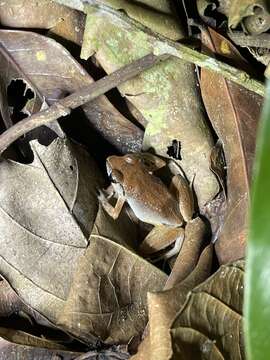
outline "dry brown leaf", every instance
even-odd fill
[[[70,145],[67,141],[57,139],[48,148],[35,142],[31,142],[35,157],[33,163],[26,165],[4,160],[0,164],[0,176],[1,186],[0,195],[2,216],[0,220],[1,237],[0,271],[24,302],[32,307],[57,325],[62,324],[67,331],[81,338],[88,343],[93,342],[98,338],[110,343],[127,342],[135,335],[143,331],[147,319],[146,292],[160,290],[163,286],[168,276],[135,254],[131,249],[136,246],[136,230],[124,212],[117,221],[108,217],[98,205],[96,189],[101,187],[102,182],[97,167],[93,161],[81,148]]]
[[[28,116],[40,110],[43,104],[44,100],[38,89],[34,87],[34,86],[27,77],[21,70],[17,64],[10,55],[8,51],[1,44],[0,49],[0,69],[1,73],[0,84],[0,108],[2,117],[6,128],[11,127],[15,122],[11,120],[14,115],[14,104],[8,104],[8,87],[11,83],[17,79],[23,80],[26,86],[24,90],[26,95],[28,89],[33,89],[32,99],[27,100],[25,106],[19,111],[26,116]]]
[[[115,243],[111,239],[101,235],[91,235],[89,247],[81,259],[66,303],[59,320],[60,325],[79,337],[88,342],[89,332],[107,343],[128,343],[130,339],[136,335],[141,334],[147,322],[147,301],[146,296],[148,291],[158,291],[164,286],[167,276],[155,267],[122,245]]]
[[[157,12],[171,15],[172,11],[172,8],[170,2],[166,0],[141,0],[140,2],[143,6],[147,7],[151,10]],[[55,0],[56,2],[70,7],[76,9],[83,11],[84,9],[84,1],[82,0]],[[131,5],[138,5],[136,0],[132,0],[130,1]],[[115,0],[116,5],[118,0]],[[121,0],[120,0],[119,3],[123,1]]]
[[[232,264],[224,265],[213,275],[203,283],[192,290],[173,324],[171,332],[171,338],[173,350],[173,356],[169,359],[176,360],[187,359],[236,360],[245,359],[245,354],[243,340],[242,317],[243,295],[244,261],[239,261]]]
[[[48,333],[48,328],[52,329],[50,340],[54,339],[54,335],[59,336],[56,338],[64,342],[72,340],[69,335],[61,331],[61,335],[59,328],[58,328],[46,318],[22,301],[15,291],[7,282],[4,278],[0,283],[0,317],[5,320],[5,324],[9,324],[10,316],[14,316],[11,321],[11,325],[14,330],[24,330],[25,323],[31,324],[31,328],[27,328],[30,333],[35,334],[36,329],[37,331],[36,325],[41,326],[44,331],[47,327],[47,331]]]
[[[10,333],[7,335],[12,336],[12,341],[5,339],[5,335],[3,338],[3,333],[0,328],[0,358],[7,360],[38,360],[36,359],[45,360],[73,360],[82,353],[65,350],[62,350],[60,346],[51,342],[46,341],[40,338],[35,338],[28,334],[24,333],[17,334],[16,339],[13,340],[13,334]],[[15,343],[19,336],[22,336],[22,340],[25,340],[26,344]]]
[[[38,0],[40,1],[32,0],[10,0],[0,2],[0,25],[13,28],[31,28],[48,29],[51,33],[62,37],[77,44],[81,44],[85,20],[85,16],[83,13],[58,4],[50,0]]]
[[[0,110],[4,124],[6,129],[9,128],[18,121],[27,116],[29,116],[47,107],[47,104],[42,94],[36,86],[32,83],[30,79],[21,69],[10,54],[2,44],[0,47],[0,70],[1,74],[0,85]],[[31,151],[29,148],[29,141],[38,138],[41,143],[48,144],[54,140],[57,135],[64,138],[64,134],[57,120],[51,124],[36,129],[18,140],[15,147],[22,154],[24,158],[31,158]],[[14,95],[10,97],[11,89],[13,87]]]
[[[78,64],[66,49],[53,40],[31,32],[19,31],[0,30],[0,41],[9,53],[25,75],[39,90],[49,104],[53,103],[59,99],[83,86],[90,84],[93,80],[80,64]],[[92,126],[119,151],[125,153],[131,151],[140,151],[141,147],[143,133],[140,129],[129,121],[116,110],[104,95],[95,100],[83,106],[86,115]],[[89,127],[89,134],[93,130]]]
[[[138,353],[132,357],[132,360],[143,360],[147,359],[160,360],[169,360],[172,353],[172,348],[170,336],[170,327],[176,315],[183,305],[184,305],[188,292],[201,283],[210,275],[212,260],[213,246],[209,245],[203,251],[194,270],[187,276],[185,280],[179,283],[172,288],[171,289],[155,293],[149,293],[148,296],[149,318],[149,333],[140,345]]]
[[[239,0],[230,0],[230,6],[228,6],[228,26],[235,28],[243,20],[245,30],[250,33],[255,35],[267,31],[270,27],[270,22],[269,5],[266,0],[241,0],[239,3]]]
[[[219,74],[202,69],[201,74],[201,87],[202,95],[206,109],[213,126],[223,145],[227,167],[227,207],[223,224],[220,231],[216,245],[216,251],[220,262],[224,263],[244,257],[247,227],[247,214],[249,203],[249,192],[251,176],[252,164],[254,153],[256,134],[256,130],[261,108],[262,98],[259,96],[223,78]],[[213,30],[210,30],[210,38],[203,32],[203,43],[213,52],[225,56],[239,63],[242,59],[230,42]]]
[[[13,344],[29,346],[34,347],[39,347],[48,349],[61,350],[66,350],[65,346],[46,339],[43,337],[41,338],[25,332],[23,331],[0,327],[0,343],[2,341],[1,340],[5,340],[13,343]]]
[[[79,258],[84,252],[88,244],[88,238],[92,230],[98,208],[98,203],[96,195],[96,188],[101,186],[102,180],[94,162],[81,148],[72,146],[67,140],[57,139],[47,148],[34,141],[32,147],[35,157],[33,163],[26,165],[2,159],[0,163],[0,176],[1,184],[0,197],[1,201],[0,234],[1,249],[0,256],[0,272],[16,291],[23,301],[55,323],[58,315],[68,294],[73,274]]]
[[[192,272],[196,265],[199,258],[205,237],[207,233],[205,223],[198,217],[188,223],[185,228],[185,238],[181,249],[177,257],[172,270],[165,285],[164,290],[170,289],[182,281]]]
[[[176,41],[182,38],[182,32],[179,21],[173,13],[170,8],[169,2],[162,0],[163,10],[166,5],[166,11],[160,11],[160,7],[157,1],[148,0],[143,0],[139,2],[135,0],[130,1],[122,0],[102,0],[99,2],[110,6],[117,10],[121,10],[125,12],[128,16],[140,22],[144,25],[161,34],[171,39]]]

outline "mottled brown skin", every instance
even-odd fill
[[[107,160],[107,168],[109,172],[111,169],[111,175],[121,186],[125,199],[134,212],[138,219],[144,222],[154,225],[164,225],[181,226],[183,222],[183,219],[180,213],[179,205],[176,198],[170,193],[168,189],[160,179],[154,175],[144,163],[141,158],[133,154],[132,155],[118,156],[110,156]],[[115,189],[117,193],[117,185]]]
[[[179,200],[182,194],[175,196],[158,177],[152,172],[164,166],[165,162],[154,156],[149,154],[128,154],[124,156],[109,156],[106,163],[108,175],[111,176],[112,182],[110,187],[104,192],[109,195],[106,199],[104,193],[100,193],[99,199],[107,213],[115,219],[118,217],[125,202],[127,202],[138,219],[144,222],[157,226],[165,225],[171,227],[178,227],[182,226],[184,221],[180,211]],[[117,196],[117,202],[114,208],[108,201],[113,194]],[[190,198],[183,194],[185,200]],[[191,208],[190,204],[187,204],[187,209]],[[181,208],[185,208],[182,202]],[[162,226],[159,230],[162,231]],[[185,218],[186,221],[190,220]]]

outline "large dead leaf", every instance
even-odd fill
[[[219,270],[202,284],[192,290],[173,324],[171,332],[171,337],[173,352],[172,360],[188,359],[235,360],[245,359],[245,354],[243,340],[242,317],[243,295],[244,261],[239,261],[232,264],[221,266]]]
[[[39,90],[49,104],[53,103],[64,96],[77,90],[81,87],[87,85],[93,81],[93,80],[80,64],[78,64],[66,49],[53,40],[31,32],[18,31],[0,30],[0,40],[3,45],[23,72]],[[101,96],[96,100],[83,106],[84,111],[92,126],[105,138],[115,146],[120,152],[139,151],[141,147],[143,133],[140,129],[129,121],[115,109],[105,96]],[[88,131],[91,132],[91,127]]]
[[[90,245],[79,265],[67,301],[60,318],[60,324],[77,336],[88,342],[89,332],[107,343],[126,343],[136,335],[141,334],[147,322],[147,301],[146,296],[148,291],[156,291],[162,288],[166,280],[167,276],[155,267],[124,247],[103,236],[93,234],[90,239]]]
[[[146,296],[148,291],[158,291],[163,287],[167,279],[165,274],[139,256],[132,252],[132,248],[136,247],[136,235],[125,218],[120,217],[117,222],[107,215],[101,206],[98,212],[90,239],[90,246],[85,253],[77,269],[67,301],[59,319],[59,324],[87,342],[90,333],[109,343],[126,343],[134,336],[142,333],[147,321],[147,301]]]
[[[204,221],[198,217],[188,222],[185,228],[185,238],[182,246],[173,266],[173,268],[169,276],[164,289],[169,289],[173,287],[177,284],[182,281],[192,272],[196,265],[202,249],[207,233],[207,229]]]
[[[142,360],[146,359],[161,360],[169,360],[172,353],[172,347],[170,335],[170,327],[177,314],[185,302],[188,292],[208,278],[210,274],[212,261],[213,247],[214,246],[210,245],[205,248],[201,254],[197,264],[191,273],[182,281],[177,284],[172,288],[164,291],[148,294],[149,322],[149,333],[140,345],[138,353],[131,359],[135,360]]]
[[[206,109],[213,126],[223,145],[224,149],[227,166],[227,207],[220,233],[216,245],[216,251],[221,264],[238,259],[244,256],[247,227],[247,214],[249,203],[249,191],[256,136],[256,130],[261,108],[262,98],[254,93],[247,90],[223,78],[219,74],[202,69],[201,72],[201,90]],[[226,39],[212,30],[210,30],[210,37],[204,33],[203,38],[204,44],[213,52],[227,57],[235,61],[242,61],[237,52],[232,46],[230,42]]]
[[[48,148],[32,141],[32,148],[35,155],[33,163],[25,165],[6,160],[0,162],[0,180],[1,184],[0,197],[1,206],[0,229],[0,272],[8,281],[25,303],[31,306],[55,324],[63,323],[65,329],[89,342],[94,341],[98,337],[108,342],[127,342],[133,336],[143,330],[146,320],[146,294],[149,290],[153,291],[161,289],[168,276],[130,251],[135,246],[136,232],[125,213],[116,221],[108,217],[101,208],[98,210],[96,189],[102,186],[98,169],[93,161],[81,148],[72,146],[66,141],[57,139]],[[98,276],[104,276],[104,283],[99,283]]]
[[[84,14],[80,12],[58,4],[50,0],[38,0],[40,1],[32,0],[12,0],[8,1],[4,1],[0,3],[0,22],[2,26],[14,28],[32,28],[49,29],[51,33],[55,34],[75,43],[81,44],[85,18]]]
[[[73,274],[79,258],[84,252],[88,244],[88,239],[94,223],[98,207],[95,188],[101,186],[101,179],[95,164],[86,153],[79,148],[72,147],[65,141],[57,139],[47,148],[36,142],[31,143],[35,157],[33,163],[29,165],[23,165],[15,162],[2,159],[0,163],[0,180],[1,184],[0,197],[1,201],[0,234],[1,249],[0,256],[0,271],[23,300],[55,323],[58,314],[68,294]]]
[[[210,168],[210,154],[213,143],[210,131],[206,125],[201,102],[197,92],[196,77],[193,66],[184,62],[179,59],[171,58],[158,65],[119,87],[121,92],[141,113],[148,122],[144,138],[144,150],[152,148],[160,155],[168,157],[167,150],[175,139],[180,141],[182,160],[178,162],[182,166],[190,182],[194,177],[194,186],[200,206],[211,200],[218,190],[218,185],[215,177]],[[105,10],[96,10],[88,5],[85,10],[88,12],[82,52],[83,59],[94,54],[105,70],[109,73],[155,50],[155,39],[148,34],[123,19],[119,19],[110,12]]]
[[[8,100],[8,88],[12,83],[16,79],[24,81],[25,89],[23,89],[25,97],[27,93],[28,89],[33,89],[33,94],[28,95],[33,97],[31,99],[26,99],[26,104],[20,110],[22,115],[28,116],[40,110],[44,102],[44,100],[38,89],[33,86],[30,82],[28,78],[24,75],[19,67],[10,55],[3,46],[0,46],[0,69],[1,73],[0,84],[0,109],[4,124],[7,128],[11,127],[14,123],[11,118],[15,116],[14,110],[15,104],[9,104]]]
[[[0,81],[0,110],[4,124],[6,129],[10,127],[15,123],[23,118],[46,108],[47,104],[43,96],[37,87],[33,84],[29,78],[21,69],[4,46],[0,45],[0,70],[1,74]],[[47,126],[40,127],[20,138],[16,143],[15,148],[22,154],[24,158],[31,158],[31,151],[29,148],[29,141],[33,139],[38,138],[40,142],[48,144],[57,136],[64,137],[64,134],[57,121]]]

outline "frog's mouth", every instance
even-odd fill
[[[106,165],[106,169],[108,176],[111,176],[112,172],[112,169],[109,163],[108,162],[107,160]]]
[[[106,169],[108,177],[111,183],[117,183],[117,181],[115,177],[113,175],[113,171],[111,166],[109,162],[107,160],[106,165]]]
[[[112,169],[108,161],[106,163],[106,170],[109,178],[111,179]]]

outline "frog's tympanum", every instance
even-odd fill
[[[170,187],[169,188],[153,173],[167,164],[164,160],[156,156],[146,153],[139,154],[128,154],[124,156],[109,156],[106,163],[108,175],[111,177],[111,184],[108,189],[100,193],[99,198],[105,211],[113,218],[117,219],[126,201],[138,219],[155,226],[143,242],[141,246],[142,252],[147,255],[165,248],[175,242],[174,248],[165,253],[164,258],[168,258],[176,254],[180,249],[184,236],[184,232],[182,226],[192,218],[194,205],[192,192],[184,177],[179,174],[173,176]],[[117,199],[115,206],[112,206],[108,200],[114,195]]]

